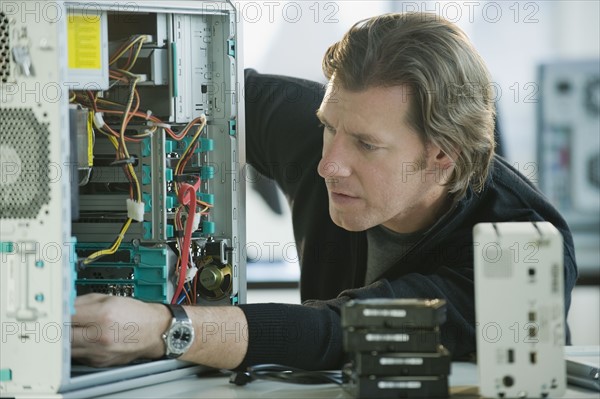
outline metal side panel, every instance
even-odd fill
[[[71,239],[70,183],[68,89],[65,85],[66,61],[62,55],[66,52],[66,27],[64,22],[65,8],[61,2],[1,2],[2,23],[7,26],[9,51],[3,54],[4,62],[10,64],[10,73],[0,84],[0,243],[0,285],[0,317],[2,321],[2,338],[0,354],[0,396],[12,396],[30,393],[49,394],[57,392],[63,382],[68,380],[70,365],[70,332],[68,327],[73,303],[73,243]]]

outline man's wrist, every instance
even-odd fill
[[[156,359],[163,357],[165,355],[166,351],[165,343],[162,337],[163,333],[167,330],[173,317],[167,307],[162,304],[154,303],[149,303],[150,310],[149,314],[152,316],[148,319],[152,321],[152,325],[148,325],[149,332],[148,339],[148,343],[145,358]]]

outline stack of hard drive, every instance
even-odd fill
[[[343,371],[344,388],[357,398],[439,398],[448,396],[448,376],[450,372],[450,353],[441,345],[440,326],[446,319],[446,308],[444,299],[366,299],[349,301],[342,309],[342,326],[344,330],[344,348],[350,359]]]

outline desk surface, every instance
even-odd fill
[[[101,397],[105,399],[126,398],[179,398],[183,399],[202,398],[338,398],[352,398],[341,387],[334,385],[303,385],[266,381],[255,381],[245,386],[236,386],[229,383],[227,376],[213,376],[194,377],[193,376],[178,380],[113,394]],[[451,393],[453,398],[479,398],[477,386],[477,368],[475,364],[462,362],[453,362],[450,378]],[[569,386],[564,398],[574,399],[579,398],[600,398],[600,393],[587,390],[573,386]]]

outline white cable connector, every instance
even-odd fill
[[[144,210],[145,206],[144,202],[137,202],[130,199],[126,199],[127,209],[127,213],[128,217],[138,222],[143,222],[144,218]]]
[[[201,214],[198,212],[197,211],[194,215],[193,226],[193,231],[197,231],[200,227],[201,218]]]
[[[96,112],[95,114],[94,112],[93,122],[97,129],[102,129],[105,125],[105,123],[103,119],[103,113],[101,112]]]
[[[198,270],[196,266],[194,265],[191,266],[191,267],[186,270],[186,275],[185,282],[187,282],[192,281],[195,277],[197,273]]]
[[[148,120],[147,125],[153,127],[151,126],[161,127],[166,129],[170,129],[172,125],[164,123],[159,123],[151,121],[149,121]]]

